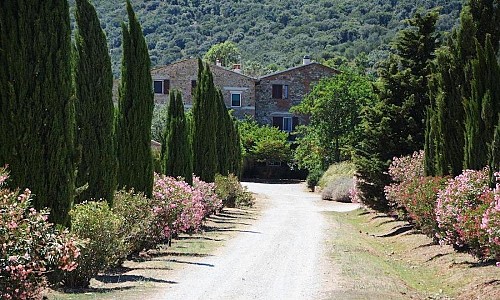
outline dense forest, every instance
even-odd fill
[[[418,9],[426,9],[440,7],[440,18],[437,24],[438,31],[449,31],[458,21],[458,17],[463,0],[387,0],[367,1],[345,0],[291,0],[287,1],[273,0],[131,0],[143,29],[150,53],[152,66],[168,64],[183,58],[201,56],[213,45],[227,40],[236,43],[241,52],[241,62],[245,65],[254,65],[276,69],[286,68],[297,64],[303,55],[308,54],[315,60],[327,59],[337,55],[353,59],[363,52],[367,54],[367,63],[371,65],[385,57],[396,32],[407,26],[405,20],[411,18]],[[126,18],[125,3],[108,0],[94,0],[93,2],[108,38],[115,77],[118,73],[120,63],[122,38],[120,25]]]

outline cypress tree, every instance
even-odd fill
[[[76,47],[75,77],[76,101],[77,143],[81,150],[81,157],[76,180],[76,187],[88,185],[87,189],[77,196],[75,202],[79,203],[91,199],[105,199],[111,204],[116,186],[116,172],[117,164],[115,152],[113,132],[114,116],[114,108],[112,97],[113,76],[110,57],[108,51],[106,37],[101,27],[95,10],[88,0],[76,0],[76,10],[75,15],[78,28],[75,35]]]
[[[152,87],[152,79],[150,73],[150,60],[146,43],[139,24],[129,0],[127,0],[128,27],[122,23],[123,39],[123,47],[122,74],[119,91],[119,112],[116,120],[118,169],[117,176],[119,188],[133,188],[138,192],[143,192],[148,197],[152,195],[153,177],[153,166],[151,146],[151,127],[154,104],[154,99]]]
[[[479,42],[476,42],[476,58],[471,61],[471,97],[464,102],[466,112],[465,127],[466,128],[465,137],[466,142],[465,153],[464,167],[470,169],[480,169],[487,165],[490,150],[487,145],[492,143],[495,129],[497,126],[497,117],[500,112],[500,67],[497,62],[496,55],[491,42],[491,35],[487,34],[484,48]]]
[[[231,114],[230,119],[230,123],[228,127],[230,129],[230,133],[228,134],[229,138],[229,172],[241,178],[242,166],[242,148],[240,135],[237,122],[235,118]]]
[[[23,188],[30,188],[34,195],[34,203],[35,209],[50,208],[49,221],[68,226],[69,220],[68,213],[71,208],[74,196],[75,182],[75,150],[74,145],[75,123],[74,100],[72,96],[71,63],[71,46],[69,9],[67,1],[15,0],[0,1],[0,154],[0,165],[8,164],[11,175],[11,185]]]
[[[232,125],[230,117],[225,104],[223,98],[221,91],[217,89],[216,99],[218,112],[217,116],[217,139],[216,137],[217,142],[216,146],[217,156],[217,173],[222,175],[227,176],[230,168],[230,148],[229,141],[231,133],[231,127]]]
[[[192,184],[192,175],[193,171],[192,162],[192,149],[189,137],[189,128],[185,116],[181,93],[177,91],[171,91],[170,96],[168,109],[167,126],[164,135],[164,142],[162,145],[162,151],[164,154],[164,171],[166,175],[174,177],[182,176],[188,184]]]
[[[495,176],[494,175],[495,173],[500,171],[500,115],[498,115],[497,124],[495,128],[494,133],[493,140],[489,148],[490,149],[489,153],[490,181],[490,188],[494,188],[496,184]]]
[[[212,75],[208,66],[204,66],[200,59],[199,61],[198,80],[199,84],[197,86],[193,101],[193,135],[192,139],[193,145],[193,167],[194,173],[204,181],[209,182],[213,182],[217,171],[216,132],[216,121],[212,118],[217,117],[217,110],[216,91]]]

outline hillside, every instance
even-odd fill
[[[368,1],[346,0],[207,0],[131,0],[141,23],[148,43],[153,66],[167,64],[184,58],[202,55],[214,44],[228,40],[235,42],[240,49],[242,62],[277,68],[284,68],[297,64],[304,54],[310,54],[314,60],[326,59],[336,55],[342,55],[352,59],[362,52],[368,53],[368,61],[372,63],[385,55],[389,43],[397,31],[405,26],[404,20],[412,16],[417,9],[439,7],[442,15],[438,24],[439,31],[448,31],[456,24],[463,0],[386,0]],[[110,0],[93,0],[109,40],[115,74],[118,73],[120,61],[121,33],[120,23],[126,19],[125,4]]]

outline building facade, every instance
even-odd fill
[[[304,57],[303,64],[283,71],[277,72],[257,78],[253,78],[240,73],[239,65],[235,65],[231,71],[218,65],[210,65],[210,69],[213,73],[214,83],[222,92],[225,103],[228,108],[233,110],[236,117],[242,119],[246,116],[254,117],[258,123],[270,125],[277,127],[284,131],[292,132],[297,125],[307,123],[307,116],[296,116],[290,113],[290,108],[300,103],[304,97],[311,89],[313,85],[323,78],[335,75],[338,71],[318,63],[310,61],[308,57]],[[181,91],[186,109],[192,107],[193,93],[197,84],[198,64],[197,59],[187,59],[165,66],[153,69],[151,75],[153,80],[155,100],[156,104],[167,104],[169,91],[173,89]]]

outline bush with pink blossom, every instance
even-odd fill
[[[37,211],[30,207],[31,199],[31,192],[27,189],[23,192],[6,188],[5,182],[8,178],[8,174],[5,168],[0,168],[0,299],[42,299],[41,293],[48,283],[46,275],[55,270],[73,271],[77,266],[75,261],[80,254],[79,241],[67,232],[55,229],[53,224],[47,222],[48,210]]]
[[[216,194],[216,188],[215,183],[209,183],[202,181],[198,176],[193,176],[193,187],[197,192],[201,193],[201,194],[205,208],[204,216],[208,216],[212,214],[217,213],[221,210],[223,206],[223,202],[221,198]]]
[[[386,196],[393,209],[397,210],[399,215],[413,224],[426,235],[434,238],[437,230],[437,225],[435,211],[437,196],[438,191],[444,187],[446,179],[439,177],[424,177],[424,152],[416,152],[412,155],[398,158],[394,158],[389,169],[389,173],[394,183],[385,187]]]
[[[486,257],[497,259],[495,260],[500,261],[500,186],[499,183],[491,194],[493,194],[493,198],[490,202],[490,204],[482,216],[480,228],[484,232],[486,236],[481,240],[485,245],[487,249]],[[494,175],[496,175],[498,181],[500,174],[498,173]]]
[[[485,230],[481,228],[483,215],[491,204],[494,198],[491,190],[488,185],[489,181],[489,170],[487,168],[478,171],[472,170],[466,170],[460,175],[454,178],[448,180],[446,187],[438,193],[438,198],[436,208],[436,218],[438,225],[438,231],[437,235],[441,243],[445,243],[453,245],[456,250],[466,250],[480,258],[484,258],[488,250],[485,246],[484,241],[486,234]]]

